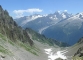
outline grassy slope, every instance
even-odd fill
[[[32,40],[35,40],[41,42],[43,44],[48,44],[50,46],[56,46],[57,45],[63,47],[64,46],[68,46],[68,44],[55,40],[50,38],[46,38],[45,36],[38,33],[29,28],[27,28],[26,31],[32,36]]]
[[[5,35],[0,34],[0,57],[1,55],[10,56],[14,56],[15,54],[14,53],[16,49],[17,51],[17,48],[20,52],[20,48],[26,51],[31,53],[32,54],[36,56],[38,56],[38,53],[40,50],[34,46],[32,48],[30,45],[20,42],[22,41],[19,41],[15,42],[17,43],[13,42],[4,36]]]
[[[47,60],[47,56],[44,52],[44,48],[48,47],[49,48],[51,47],[47,44],[43,44],[37,41],[34,41],[34,45],[32,48],[29,44],[25,43],[21,42],[22,41],[17,40],[17,42],[12,42],[14,41],[10,40],[6,37],[0,33],[0,59],[1,57],[1,56],[5,56],[4,60],[8,60],[12,59],[13,60],[14,58],[18,60],[28,60],[26,59],[31,60],[29,59],[34,60],[43,60],[41,59],[46,60]],[[33,57],[33,58],[32,59],[32,57]]]

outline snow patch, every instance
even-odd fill
[[[82,18],[83,16],[83,12],[81,13],[79,13],[68,19],[76,20],[74,19],[80,19],[80,14]]]
[[[58,17],[57,19],[56,15],[49,17],[50,19],[54,20],[58,20]]]
[[[59,58],[63,59],[67,59],[67,57],[65,55],[66,52],[69,52],[65,50],[63,51],[58,51],[55,53],[52,52],[52,48],[48,48],[50,49],[44,49],[46,54],[48,54],[48,60],[55,60]]]
[[[62,17],[65,18],[67,18],[65,14],[63,13],[62,12]]]

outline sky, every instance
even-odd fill
[[[83,12],[83,0],[0,0],[0,5],[4,8],[2,9],[6,9],[13,18],[16,18],[30,15],[35,14],[47,14],[54,13],[56,11],[66,11],[70,13],[76,14],[77,13]]]

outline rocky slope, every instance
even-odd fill
[[[9,16],[8,12],[6,11],[8,10],[3,10],[3,9],[0,5],[0,33],[6,36],[8,37],[6,38],[8,38],[14,42],[17,42],[15,41],[19,40],[23,42],[25,42],[31,45],[33,45],[33,41],[29,38],[28,33],[19,26],[17,25],[15,21],[13,21],[13,18]]]
[[[68,50],[67,49],[68,53],[67,51],[66,55],[67,56],[71,59],[69,60],[83,60],[83,38],[80,38],[78,42],[72,46],[67,48]]]
[[[81,48],[80,46],[79,48],[75,54],[73,55],[75,56],[82,57],[83,55],[83,36],[78,42],[78,44],[82,44]]]

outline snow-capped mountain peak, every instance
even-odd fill
[[[68,18],[72,16],[73,15],[65,11],[61,13],[62,17],[64,18]]]
[[[83,12],[76,14],[79,18],[83,19]]]
[[[25,24],[38,18],[43,17],[43,15],[35,14],[36,15],[27,16],[25,21],[22,22],[21,25],[25,25]]]
[[[49,16],[47,15],[49,14],[46,14],[42,16],[46,17]]]
[[[67,18],[65,14],[63,13],[62,12],[62,17],[65,18]]]
[[[74,15],[73,15],[69,18],[67,19],[70,20],[78,20],[76,19],[81,20],[83,19],[83,11],[82,13],[78,13]]]
[[[75,32],[79,31],[83,31],[83,27],[82,29],[83,23],[83,12],[81,13],[75,14],[73,15],[70,13],[62,11],[64,12],[59,12],[55,11],[57,12],[51,14],[45,15],[36,14],[29,16],[25,16],[23,19],[23,17],[18,20],[16,20],[18,24],[24,28],[28,28],[29,27],[41,34],[43,34],[47,36],[48,37],[54,38],[55,39],[60,40],[64,42],[65,42],[65,38],[66,39],[68,40],[67,42],[70,44],[74,44],[72,43],[77,42],[75,41],[71,43],[68,42],[69,40],[70,38],[72,42],[72,36],[69,36],[75,34]],[[78,38],[77,35],[74,36],[76,36],[75,39],[77,37],[78,39],[79,37]],[[57,37],[59,36],[63,38],[61,38]],[[78,34],[81,35],[83,36],[83,34]],[[72,32],[75,31],[74,33]],[[49,31],[49,35],[48,33]],[[66,36],[68,37],[65,37]]]
[[[60,15],[60,11],[57,11],[53,14],[57,15]]]
[[[38,19],[36,18],[43,17],[42,15],[33,15],[31,18],[31,20]]]
[[[49,17],[50,19],[54,20],[58,20],[58,17],[57,19],[56,15]]]

